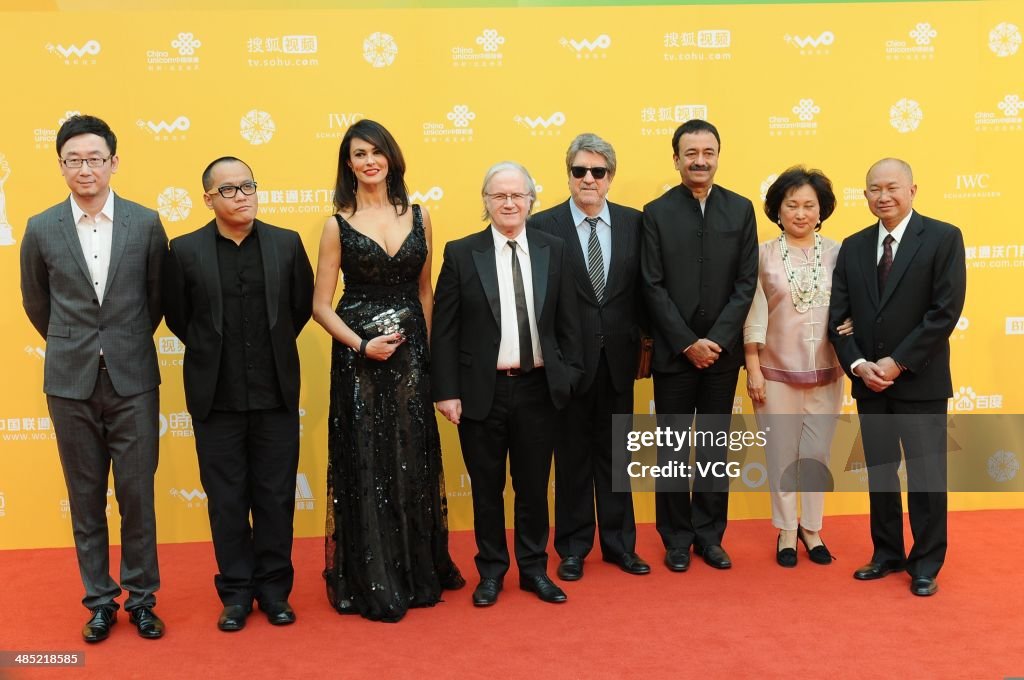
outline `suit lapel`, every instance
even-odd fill
[[[83,275],[92,289],[92,278],[87,265],[75,224],[70,202],[70,197],[65,203],[58,220],[60,230],[64,237],[72,257],[79,267]]]
[[[217,230],[215,221],[211,221],[204,229],[199,250],[200,269],[203,275],[205,288],[208,296],[214,328],[218,334],[222,335],[223,305],[221,285],[217,252]]]
[[[877,268],[877,239],[879,227],[877,223],[874,227],[865,231],[865,237],[861,245],[860,261],[865,285],[872,303],[877,310],[879,306],[879,298]]]
[[[609,213],[612,221],[611,230],[611,259],[606,283],[605,300],[611,298],[612,286],[618,282],[618,274],[625,262],[625,256],[627,248],[627,240],[630,234],[623,227],[624,220],[622,219],[617,207],[609,202]]]
[[[262,223],[255,221],[254,228],[258,228],[258,237],[260,241],[260,250],[264,273],[265,293],[267,308],[268,327],[273,329],[277,321],[278,299],[280,292],[280,270],[278,262],[278,255],[276,244],[270,242],[274,234]]]
[[[499,329],[501,328],[500,313],[500,302],[494,246],[490,225],[479,236],[478,243],[474,245],[472,254],[476,269],[495,321]]]
[[[122,259],[130,232],[131,222],[131,216],[130,209],[127,204],[115,194],[114,199],[114,220],[112,226],[112,236],[110,257],[107,275],[107,287],[113,282],[116,271]]]
[[[562,205],[564,209],[559,209],[556,218],[557,234],[565,243],[575,275],[579,282],[581,290],[585,290],[592,301],[597,302],[593,292],[593,288],[587,268],[586,255],[583,251],[569,205],[568,201]]]
[[[900,280],[907,270],[911,261],[920,247],[923,228],[923,219],[914,211],[904,232],[903,237],[899,245],[879,304],[880,309],[886,304]]]
[[[532,230],[527,229],[527,238],[530,249],[530,257],[533,286],[534,306],[538,330],[543,316],[544,303],[546,299],[548,272],[551,251],[550,247],[537,241],[533,235]]]

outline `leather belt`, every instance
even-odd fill
[[[518,368],[498,369],[497,374],[501,376],[516,377],[524,376],[544,370],[544,366],[538,366],[529,371],[525,372]]]

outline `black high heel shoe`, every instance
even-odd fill
[[[781,530],[777,540],[776,560],[780,567],[792,568],[797,565],[797,551],[793,548],[781,548]]]
[[[812,548],[809,548],[802,526],[798,528],[797,536],[803,544],[812,562],[822,565],[829,565],[836,559],[823,543]]]

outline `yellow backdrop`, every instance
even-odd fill
[[[880,156],[897,155],[913,163],[918,184],[917,208],[963,227],[968,249],[968,305],[953,339],[956,412],[1018,412],[1024,403],[1013,361],[1024,333],[1024,306],[1019,297],[1024,241],[1014,223],[1022,177],[1024,96],[1024,9],[1019,2],[934,3],[696,7],[181,12],[0,12],[0,40],[8,56],[1,68],[4,103],[0,111],[0,355],[5,359],[0,404],[0,548],[71,545],[66,494],[41,388],[44,345],[20,310],[18,252],[27,217],[67,197],[56,163],[54,136],[63,118],[76,111],[102,116],[118,133],[121,165],[112,185],[121,195],[159,209],[170,237],[196,229],[211,218],[201,199],[200,172],[213,157],[234,154],[250,162],[259,183],[262,219],[300,232],[313,261],[324,216],[329,215],[338,144],[348,124],[365,116],[391,128],[407,156],[409,188],[433,216],[435,275],[444,241],[481,229],[479,185],[486,166],[506,158],[521,161],[535,174],[542,209],[567,197],[563,153],[575,133],[592,130],[615,144],[620,162],[610,198],[639,207],[679,180],[672,167],[670,137],[678,123],[695,116],[715,121],[724,138],[718,181],[757,202],[773,175],[795,162],[820,167],[832,177],[841,200],[824,233],[840,239],[871,221],[861,192],[865,168]],[[161,393],[161,464],[155,481],[160,541],[206,540],[208,521],[181,384],[182,345],[163,327],[156,337],[164,382]],[[319,536],[323,531],[329,360],[328,336],[312,321],[300,338],[303,376],[301,457],[296,519],[297,536]],[[453,426],[441,423],[452,529],[471,527],[470,488]],[[953,508],[1019,507],[1020,496],[964,493],[952,499]],[[732,497],[733,517],[768,516],[767,496],[750,492]],[[864,494],[835,494],[828,499],[828,513],[865,512]],[[653,521],[653,497],[637,496],[638,520]],[[637,411],[648,412],[652,390],[648,380],[637,389]],[[761,216],[762,240],[778,232]]]

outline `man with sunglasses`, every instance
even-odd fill
[[[258,198],[251,168],[238,158],[227,156],[212,161],[202,175],[205,202],[215,219],[196,231],[172,240],[164,280],[165,312],[168,326],[185,345],[184,380],[186,401],[193,422],[201,481],[207,494],[212,538],[219,572],[213,581],[224,606],[217,625],[222,632],[242,630],[255,600],[273,626],[294,623],[295,614],[288,602],[294,573],[291,557],[295,489],[299,450],[299,359],[295,339],[312,314],[312,268],[298,233],[257,221]]]
[[[612,415],[633,413],[633,391],[641,329],[646,323],[640,283],[641,212],[605,200],[616,171],[616,153],[610,144],[593,133],[583,133],[572,141],[565,156],[570,199],[530,218],[529,226],[563,239],[579,310],[584,376],[562,415],[561,429],[555,450],[555,547],[561,559],[557,572],[561,580],[572,581],[582,578],[585,559],[593,547],[596,528],[603,560],[614,564],[627,573],[637,575],[649,574],[650,566],[635,553],[636,531],[631,493],[613,491],[613,475],[625,476],[625,470],[613,472],[612,445]]]
[[[153,612],[159,582],[153,488],[158,456],[160,375],[152,336],[161,321],[160,279],[168,239],[156,212],[115,195],[108,184],[118,168],[117,139],[107,123],[93,116],[75,115],[63,122],[56,139],[59,169],[72,193],[68,199],[29,219],[21,250],[21,285],[25,312],[46,343],[43,386],[67,488],[77,558],[86,593],[82,603],[92,612],[82,631],[86,643],[104,641],[115,623],[121,589],[129,591],[125,607],[140,636],[151,639],[162,637],[165,625]],[[109,575],[108,492],[107,481],[111,466],[121,523],[120,585]]]
[[[682,182],[643,207],[642,275],[655,341],[653,364],[654,395],[659,425],[679,431],[695,429],[728,434],[739,369],[744,363],[742,329],[756,289],[758,266],[756,222],[751,201],[713,182],[718,165],[721,143],[717,128],[705,120],[694,119],[680,125],[672,136],[673,160]],[[656,488],[656,526],[666,549],[665,564],[671,571],[686,572],[690,563],[689,546],[710,566],[726,570],[733,565],[722,545],[728,510],[728,477],[696,477],[691,490],[688,478],[660,480]],[[701,444],[696,447],[696,462],[711,465],[726,461],[727,449],[721,445]],[[685,456],[658,448],[659,465],[688,459],[689,447],[685,447]]]

